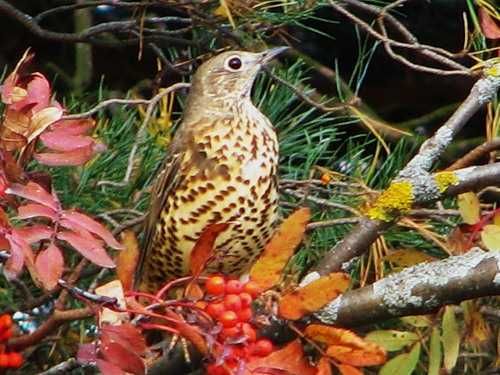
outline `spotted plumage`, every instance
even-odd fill
[[[255,78],[260,68],[284,48],[275,48],[262,53],[253,53],[240,51],[223,53],[202,64],[193,77],[192,85],[182,123],[174,137],[162,169],[153,190],[151,208],[145,231],[145,243],[136,279],[139,289],[153,291],[170,279],[188,274],[190,251],[204,228],[211,223],[230,222],[229,228],[218,236],[215,246],[216,257],[209,265],[209,270],[233,274],[241,273],[253,262],[269,239],[276,219],[278,203],[277,169],[278,161],[278,142],[271,123],[250,101],[250,92]]]

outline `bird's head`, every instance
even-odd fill
[[[224,52],[210,59],[202,64],[195,73],[192,83],[192,94],[199,95],[219,101],[219,100],[230,101],[234,99],[238,101],[245,97],[249,97],[253,83],[260,69],[267,63],[279,54],[289,48],[287,47],[275,47],[259,53],[255,53],[243,51],[232,51]]]

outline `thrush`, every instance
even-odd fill
[[[204,229],[212,223],[230,222],[229,228],[219,235],[214,246],[215,256],[206,271],[219,271],[226,274],[240,274],[251,265],[271,236],[277,216],[278,200],[278,141],[272,125],[268,118],[255,107],[251,100],[251,90],[256,77],[261,68],[287,47],[276,47],[261,53],[238,51],[224,52],[203,63],[194,74],[182,121],[169,147],[165,161],[153,188],[150,212],[145,227],[144,247],[139,264],[136,280],[139,290],[155,291],[165,282],[189,273],[190,252]]]

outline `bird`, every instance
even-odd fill
[[[218,236],[214,245],[214,256],[204,272],[219,272],[230,275],[240,275],[250,267],[272,235],[278,216],[278,174],[279,146],[276,133],[270,120],[252,103],[251,94],[252,88],[260,69],[289,47],[274,47],[259,53],[244,51],[228,51],[218,54],[200,65],[193,76],[181,122],[168,148],[166,156],[152,189],[150,209],[145,223],[143,246],[135,278],[137,290],[149,292],[157,291],[163,284],[176,278],[188,275],[190,271],[190,254],[201,233],[211,224],[229,223],[228,228]]]

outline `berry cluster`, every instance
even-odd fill
[[[5,353],[5,344],[12,336],[13,331],[12,330],[13,323],[12,319],[10,315],[5,314],[0,316],[0,368],[20,368],[23,362],[23,358],[19,352],[13,352]]]
[[[229,355],[225,356],[223,364],[211,364],[207,366],[207,375],[228,375],[227,369],[235,369],[240,361],[247,359],[252,356],[257,356],[261,357],[269,355],[273,350],[273,345],[271,341],[265,338],[257,338],[257,331],[251,322],[252,316],[252,310],[251,305],[253,301],[261,292],[259,287],[256,283],[251,281],[244,283],[233,279],[227,280],[221,276],[212,276],[207,279],[205,286],[210,301],[204,307],[205,312],[222,325],[222,329],[218,335],[218,340],[223,343]]]

